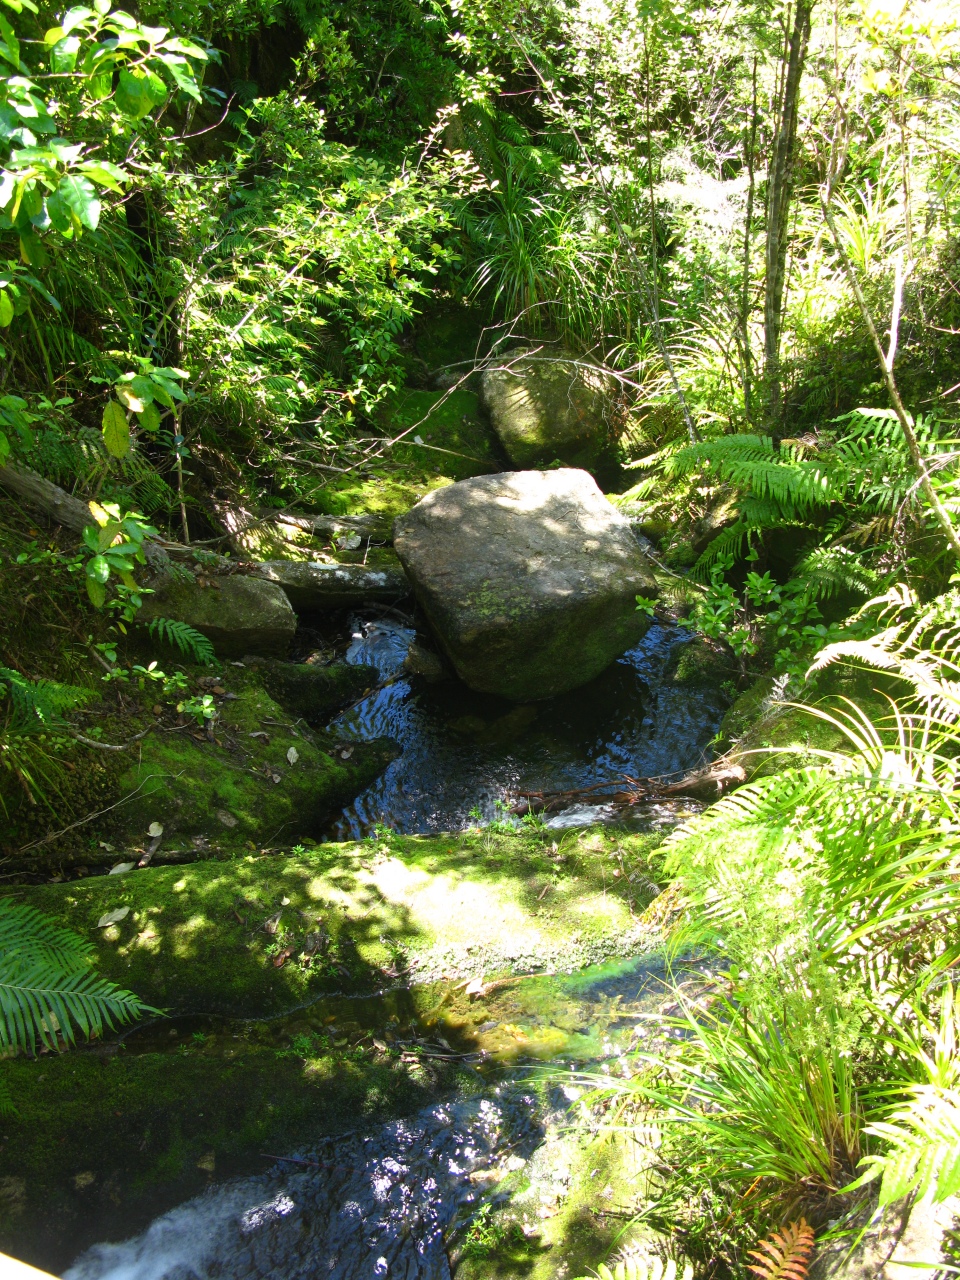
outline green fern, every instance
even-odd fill
[[[178,648],[183,655],[203,665],[213,665],[216,661],[215,651],[209,639],[196,629],[184,622],[163,617],[151,619],[147,629],[151,636]]]
[[[13,1048],[33,1053],[38,1043],[56,1051],[62,1043],[75,1044],[78,1034],[88,1038],[151,1011],[136,995],[98,977],[89,966],[94,949],[81,938],[54,924],[32,907],[0,900],[0,1048]]]
[[[677,1262],[671,1258],[665,1262],[657,1257],[650,1260],[638,1257],[634,1257],[618,1261],[612,1270],[604,1264],[600,1264],[597,1270],[597,1280],[677,1280],[678,1270]],[[686,1263],[683,1270],[681,1280],[693,1280],[693,1269],[691,1263]],[[594,1280],[589,1277],[581,1277],[580,1280]]]
[[[914,1008],[916,1019],[930,1034],[932,1049],[917,1041],[906,1044],[907,1052],[919,1066],[923,1080],[903,1088],[904,1104],[885,1120],[868,1125],[866,1132],[882,1141],[886,1149],[882,1154],[867,1156],[862,1163],[867,1170],[855,1186],[881,1178],[879,1201],[881,1208],[914,1192],[919,1200],[930,1198],[939,1204],[960,1191],[960,995],[949,983],[942,993],[939,1024],[934,1026]]]
[[[865,596],[872,596],[882,588],[882,577],[869,568],[856,553],[843,546],[822,546],[816,548],[801,559],[794,571],[794,576],[803,581],[810,597],[816,600],[829,600],[844,591]]]
[[[15,777],[32,805],[41,802],[51,809],[47,792],[56,790],[61,770],[49,748],[65,738],[66,721],[63,713],[92,697],[89,691],[47,680],[31,680],[12,669],[0,666],[0,767]],[[0,808],[8,812],[4,798],[0,792]]]

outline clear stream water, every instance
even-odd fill
[[[394,620],[354,619],[346,661],[374,665],[387,683],[337,718],[332,725],[342,739],[365,740],[386,735],[401,745],[402,755],[338,817],[328,835],[333,840],[366,836],[378,822],[402,834],[453,831],[496,817],[498,802],[521,790],[569,790],[623,777],[678,776],[700,764],[727,705],[719,689],[674,684],[668,674],[691,635],[684,627],[653,624],[639,645],[622,656],[589,685],[542,703],[518,706],[489,695],[475,693],[454,679],[432,684],[403,675],[402,664],[416,631]],[[602,820],[605,814],[591,806],[589,811],[552,818],[555,825]],[[670,821],[671,807],[637,812],[637,823]]]
[[[595,965],[576,973],[506,980],[463,1014],[439,984],[422,1006],[434,1008],[418,1017],[406,1017],[396,995],[320,1001],[311,1013],[319,1028],[335,1008],[339,1034],[356,1035],[369,1026],[390,1027],[386,1034],[402,1044],[443,1045],[477,1073],[477,1090],[374,1129],[303,1146],[266,1173],[216,1187],[156,1219],[141,1235],[121,1243],[99,1244],[85,1252],[65,1274],[65,1280],[371,1280],[450,1280],[449,1245],[500,1177],[523,1166],[564,1120],[569,1100],[580,1092],[563,1071],[612,1062],[636,1043],[645,1019],[664,1001],[664,970],[659,960],[649,957]],[[530,1088],[529,1065],[549,1061],[559,1070],[548,1090]],[[154,1049],[168,1042],[166,1027],[159,1041],[146,1031],[141,1048]],[[228,1041],[232,1028],[226,1022],[218,1033]]]
[[[658,1008],[664,994],[663,968],[650,956],[617,960],[576,973],[505,980],[464,1012],[449,988],[362,998],[331,997],[274,1029],[280,1040],[300,1029],[320,1031],[334,1018],[339,1034],[358,1041],[374,1032],[392,1043],[454,1055],[476,1074],[476,1090],[372,1130],[306,1145],[262,1175],[234,1180],[165,1213],[133,1240],[93,1246],[65,1274],[70,1280],[450,1280],[449,1243],[504,1171],[523,1165],[560,1125],[574,1088],[561,1073],[611,1062],[637,1042],[645,1017]],[[589,685],[546,703],[520,707],[472,692],[455,680],[430,684],[401,670],[416,630],[401,620],[355,617],[345,640],[347,661],[375,665],[384,684],[332,722],[345,741],[391,736],[403,752],[331,825],[332,839],[360,838],[381,823],[400,833],[451,831],[492,819],[516,791],[577,789],[624,776],[678,775],[700,764],[726,707],[720,690],[677,685],[668,674],[689,634],[679,627],[652,625],[643,641]],[[549,818],[556,826],[604,819],[604,806],[578,806]],[[636,826],[676,822],[677,807],[661,806],[636,812]],[[558,1072],[547,1091],[530,1088],[529,1068],[550,1061]],[[225,1023],[209,1036],[211,1053],[240,1033]],[[149,1030],[126,1040],[128,1051],[157,1049]]]

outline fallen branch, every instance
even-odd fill
[[[634,779],[626,775],[619,779],[563,791],[529,791],[516,793],[517,799],[509,811],[517,817],[531,813],[549,813],[561,811],[576,804],[590,801],[624,807],[680,796],[715,800],[727,790],[746,781],[746,771],[736,760],[722,759],[707,768],[691,772],[672,784],[661,778]]]

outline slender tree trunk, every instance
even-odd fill
[[[775,439],[781,436],[782,398],[780,352],[786,272],[790,206],[794,177],[801,81],[809,38],[814,0],[796,0],[792,28],[785,48],[778,107],[778,116],[767,181],[766,234],[766,272],[764,306],[764,417]]]
[[[755,174],[756,140],[758,119],[757,100],[757,59],[755,55],[753,63],[752,80],[752,113],[749,140],[745,148],[745,158],[748,169],[748,188],[745,214],[741,303],[741,315],[743,366],[743,394],[745,415],[748,426],[753,423],[753,361],[750,336],[750,279],[752,226],[755,192]]]

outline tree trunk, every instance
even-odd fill
[[[811,17],[814,0],[796,0],[794,19],[785,53],[778,107],[778,118],[767,181],[766,236],[766,272],[764,306],[764,418],[775,440],[782,435],[782,397],[780,351],[785,285],[790,203],[793,188],[801,81],[811,26]]]

